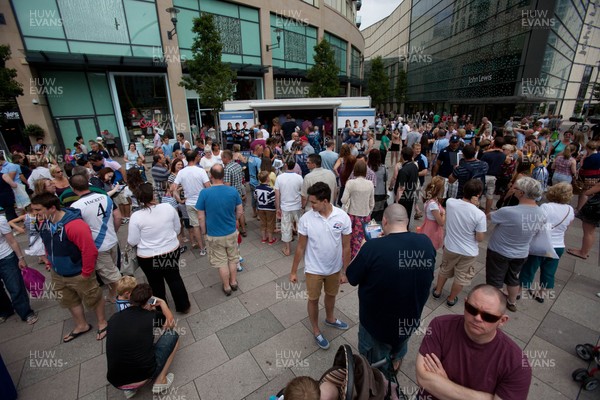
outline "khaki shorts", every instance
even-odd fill
[[[209,262],[211,266],[216,268],[227,267],[229,263],[239,262],[239,253],[237,240],[239,232],[236,230],[235,232],[229,235],[216,237],[212,236],[206,236],[207,244],[208,248]]]
[[[87,280],[80,275],[72,277],[64,277],[51,270],[51,275],[53,290],[57,298],[60,305],[64,308],[72,308],[83,304],[87,309],[94,309],[102,298],[102,290],[99,286],[94,272]]]
[[[486,199],[493,199],[496,186],[497,177],[496,176],[486,175],[485,177],[485,181],[486,185],[485,192]]]
[[[293,224],[294,222],[298,223],[299,220],[302,215],[302,210],[296,210],[292,211],[282,211],[281,225],[281,229],[282,241],[286,243],[291,242],[293,238],[292,233],[293,235]]]
[[[108,284],[116,282],[121,278],[121,274],[117,268],[118,246],[117,244],[110,249],[106,251],[98,252],[98,255],[95,269],[97,274],[101,277],[104,283]]]
[[[260,219],[260,225],[261,231],[265,231],[273,233],[275,229],[276,217],[276,211],[257,210],[257,213]]]
[[[193,206],[189,205],[186,205],[186,209],[188,214],[189,220],[190,225],[193,227],[197,227],[199,226],[198,213],[197,209]]]
[[[319,299],[321,294],[322,287],[324,286],[324,290],[326,294],[332,296],[336,296],[339,290],[340,284],[339,280],[340,278],[340,274],[339,272],[328,276],[305,273],[306,281],[306,287],[308,294],[308,300],[314,301]]]
[[[456,283],[463,286],[469,286],[475,274],[475,263],[476,257],[472,256],[466,256],[451,252],[444,248],[442,261],[439,272],[439,276],[445,278],[450,278],[454,277]]]

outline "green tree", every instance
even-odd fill
[[[400,65],[397,78],[396,87],[396,98],[398,105],[398,110],[400,110],[400,106],[407,101],[407,75],[405,70]]]
[[[309,97],[335,97],[339,95],[339,80],[338,75],[340,70],[336,63],[334,51],[326,40],[322,39],[314,48],[314,59],[315,63],[313,67],[308,70],[307,74],[307,78],[311,83],[309,90]]]
[[[11,107],[15,97],[23,95],[23,88],[22,84],[16,81],[17,71],[11,68],[5,68],[6,61],[10,59],[11,52],[9,45],[0,45],[0,107],[6,106]]]
[[[194,19],[192,31],[197,35],[192,46],[193,58],[186,63],[190,76],[184,76],[179,84],[189,90],[194,90],[199,94],[202,105],[212,108],[215,119],[222,107],[223,102],[232,98],[235,90],[234,81],[237,75],[227,63],[222,62],[222,42],[212,14],[204,13],[199,17]]]
[[[368,92],[371,97],[373,105],[379,108],[388,100],[389,96],[390,81],[385,69],[383,60],[381,56],[376,56],[371,62],[371,69],[367,79]]]

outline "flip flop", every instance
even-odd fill
[[[88,324],[88,329],[84,331],[80,332],[76,332],[72,331],[65,337],[67,338],[63,338],[63,342],[66,343],[67,343],[86,333],[90,332],[92,329],[92,325],[90,324]],[[70,339],[65,339],[68,338]]]
[[[570,249],[569,250],[568,248],[567,253],[571,255],[579,258],[585,260],[587,260],[589,256],[585,256],[585,257],[575,253]]]
[[[107,327],[106,325],[104,328],[100,329],[97,330],[97,336],[96,340],[100,341],[104,339],[106,337],[106,333]],[[105,335],[100,338],[98,338],[98,335],[102,335],[103,334]]]

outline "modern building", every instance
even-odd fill
[[[78,135],[86,140],[95,139],[100,131],[107,130],[118,136],[122,145],[152,131],[153,126],[189,134],[204,123],[212,124],[214,120],[210,110],[203,106],[198,93],[186,90],[179,84],[186,71],[185,61],[192,57],[193,20],[202,13],[214,14],[224,48],[222,60],[230,64],[237,74],[235,99],[268,99],[307,96],[306,72],[313,64],[314,47],[323,37],[333,46],[340,73],[340,96],[357,96],[361,92],[364,40],[357,26],[357,2],[350,0],[255,0],[233,1],[209,0],[11,0],[0,2],[0,35],[11,48],[12,56],[5,66],[17,69],[17,80],[23,85],[25,94],[17,98],[18,112],[22,124],[39,124],[49,133],[45,142],[55,144],[59,150],[71,146]],[[7,146],[18,143],[22,138],[15,132],[9,136],[3,133]]]
[[[407,72],[407,99],[404,112],[411,113],[424,110],[472,115],[479,118],[485,115],[498,122],[510,115],[525,115],[538,112],[560,114],[566,118],[584,113],[590,101],[593,83],[597,82],[600,56],[600,16],[597,4],[588,0],[500,1],[474,0],[404,0],[391,15],[363,31],[366,45],[365,56],[367,60],[379,55],[386,60],[393,87],[400,67]],[[387,109],[399,109],[392,89]]]

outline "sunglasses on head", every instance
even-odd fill
[[[482,320],[489,323],[494,323],[498,321],[503,316],[499,316],[482,311],[478,309],[466,301],[464,307],[467,312],[471,315],[476,317],[477,315],[481,315]]]

